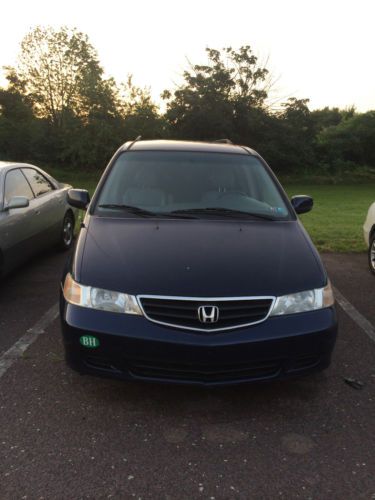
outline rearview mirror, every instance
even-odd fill
[[[29,206],[29,200],[27,197],[21,196],[15,196],[10,199],[10,200],[8,204],[4,207],[6,211],[7,210],[14,209],[25,208]]]
[[[309,196],[303,195],[296,195],[291,198],[291,203],[294,209],[297,214],[302,214],[310,211],[313,207],[313,200],[314,199]]]
[[[70,189],[67,194],[67,200],[70,205],[76,208],[86,210],[88,205],[89,205],[90,200],[90,196],[87,190],[79,189]]]

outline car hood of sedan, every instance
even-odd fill
[[[324,286],[326,279],[325,271],[316,252],[304,230],[298,221],[248,221],[187,219],[182,220],[170,219],[159,220],[134,218],[130,219],[103,218],[93,216],[89,221],[85,244],[80,246],[84,253],[77,256],[76,277],[83,284],[133,294],[145,294],[204,297],[271,295],[280,295]]]

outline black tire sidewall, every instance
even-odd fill
[[[368,261],[370,272],[375,275],[375,270],[372,265],[371,260],[371,250],[374,245],[375,241],[375,234],[373,234],[370,238],[369,244],[368,255]]]
[[[67,212],[64,217],[61,232],[59,244],[60,249],[62,250],[66,250],[70,249],[73,243],[74,235],[74,216],[69,212]],[[73,232],[71,240],[68,246],[64,240],[64,229],[67,218],[68,220],[69,218],[72,224],[72,230]]]

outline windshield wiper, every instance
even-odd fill
[[[154,212],[149,211],[141,208],[139,207],[123,204],[101,204],[97,206],[100,208],[105,208],[109,209],[120,210],[135,214],[142,216],[154,216],[159,215]]]
[[[138,215],[146,217],[146,216],[153,217],[170,217],[190,219],[197,218],[193,216],[189,216],[189,214],[184,215],[183,213],[179,214],[175,214],[171,212],[154,212],[143,209],[139,207],[122,204],[101,204],[97,206],[100,208],[104,208],[117,210],[121,210]]]
[[[174,214],[206,214],[221,215],[230,217],[234,217],[238,216],[245,217],[256,218],[273,221],[277,219],[269,215],[250,212],[239,210],[220,207],[205,207],[201,208],[196,208],[176,210],[169,213]]]

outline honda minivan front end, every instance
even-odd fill
[[[224,144],[163,141],[140,141],[120,148],[105,171],[91,202],[84,191],[72,190],[69,196],[71,204],[88,209],[74,255],[64,271],[61,290],[61,323],[68,365],[81,372],[137,380],[215,385],[293,377],[329,367],[337,331],[337,322],[331,286],[319,256],[295,213],[311,210],[312,200],[305,196],[297,197],[290,203],[277,180],[262,158],[249,148]]]

